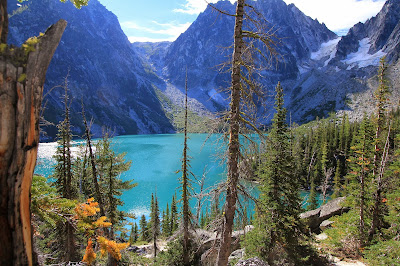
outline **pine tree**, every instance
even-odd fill
[[[315,182],[314,183],[314,178],[312,178],[310,191],[308,196],[307,203],[308,204],[306,208],[308,210],[313,210],[317,208],[318,208],[318,199]]]
[[[129,242],[131,245],[137,242],[139,237],[139,232],[138,227],[136,221],[132,226],[130,235],[129,240]]]
[[[170,224],[171,230],[171,234],[175,232],[178,228],[178,211],[176,199],[176,195],[173,195],[172,199],[171,208],[171,226]]]
[[[71,148],[72,144],[72,137],[70,121],[70,102],[68,94],[68,79],[65,77],[64,86],[64,97],[63,101],[64,105],[64,120],[59,123],[58,130],[57,141],[58,145],[55,157],[57,163],[56,164],[52,177],[55,180],[54,185],[61,196],[66,199],[75,199],[77,196],[76,185],[73,181]],[[59,251],[64,261],[79,261],[79,254],[77,253],[75,231],[74,227],[68,222],[58,224],[60,242],[62,242]]]
[[[368,190],[372,178],[374,137],[373,126],[368,118],[364,117],[359,130],[354,139],[354,144],[351,148],[353,152],[352,156],[348,159],[350,171],[346,177],[348,180],[349,185],[346,191],[353,207],[359,208],[359,215],[360,219],[359,224],[359,231],[358,238],[360,247],[364,246],[366,242],[366,231],[365,225],[367,206],[370,203]]]
[[[338,158],[334,179],[334,192],[331,197],[333,199],[343,196],[342,195],[341,177],[341,171],[342,167],[341,166],[341,162]]]
[[[276,88],[275,106],[276,112],[273,119],[273,123],[267,139],[267,149],[264,155],[264,162],[259,174],[261,180],[260,189],[260,207],[256,209],[256,228],[251,232],[246,249],[250,254],[259,256],[273,264],[273,259],[270,255],[274,253],[274,248],[285,246],[289,249],[294,248],[298,245],[298,238],[301,231],[301,225],[299,221],[299,215],[301,211],[301,202],[298,182],[294,177],[291,169],[293,165],[293,159],[290,147],[290,134],[288,126],[286,122],[286,110],[283,106],[283,90],[279,82]]]
[[[151,199],[151,210],[149,226],[152,242],[153,240],[154,255],[154,259],[156,258],[157,254],[157,240],[160,235],[160,226],[159,209],[157,196],[152,194]]]
[[[375,186],[374,197],[374,202],[371,227],[370,226],[368,240],[371,241],[377,229],[380,229],[383,219],[382,206],[383,181],[382,179],[385,168],[382,168],[382,163],[385,163],[384,153],[385,149],[389,149],[385,144],[386,139],[382,133],[387,130],[386,121],[387,104],[389,91],[388,82],[386,78],[387,66],[384,56],[380,61],[380,65],[378,73],[379,82],[379,86],[375,94],[377,105],[376,130],[375,137],[375,145],[373,163],[373,173]]]
[[[163,217],[161,225],[162,231],[162,233],[164,237],[168,237],[171,236],[171,219],[169,207],[168,202],[166,208],[165,212],[165,214],[163,210]]]
[[[140,239],[143,241],[148,241],[149,239],[149,233],[146,218],[144,214],[143,214],[139,222],[140,230]]]
[[[112,146],[112,139],[110,138],[108,133],[105,133],[100,141],[97,142],[95,156],[96,154],[96,164],[101,177],[100,188],[101,193],[106,196],[104,203],[105,212],[106,212],[112,224],[110,228],[109,237],[110,239],[114,239],[114,229],[121,225],[127,215],[125,212],[118,210],[118,206],[123,206],[124,202],[119,198],[123,192],[132,189],[138,184],[133,182],[133,180],[122,181],[120,177],[121,173],[125,172],[130,168],[132,161],[125,161],[125,157],[126,153],[122,153],[118,154],[113,151]]]
[[[182,166],[180,171],[182,175],[180,179],[181,189],[182,194],[181,198],[182,204],[182,213],[183,235],[183,265],[190,265],[189,258],[190,256],[189,251],[190,245],[189,240],[189,231],[191,224],[191,213],[189,204],[189,200],[191,195],[190,191],[191,187],[191,180],[190,176],[193,176],[193,174],[190,170],[190,158],[188,154],[188,137],[187,133],[188,121],[188,99],[187,74],[186,70],[185,91],[185,108],[184,139],[184,143],[182,160]]]

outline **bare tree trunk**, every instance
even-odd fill
[[[92,174],[93,182],[95,187],[96,201],[98,202],[100,210],[100,214],[101,216],[105,216],[105,211],[102,197],[97,177],[97,171],[96,166],[95,157],[93,153],[91,137],[90,131],[90,127],[87,122],[84,109],[83,100],[82,101],[82,115],[85,128],[85,135],[87,140],[87,144],[89,152],[89,156],[92,168]]]
[[[375,233],[376,229],[380,227],[381,204],[382,200],[383,184],[383,176],[385,171],[386,165],[389,149],[389,144],[391,128],[389,125],[389,128],[388,133],[381,161],[378,175],[376,180],[377,184],[376,190],[374,194],[374,203],[372,217],[372,221],[370,229],[368,233],[368,241],[371,242]]]
[[[329,168],[328,171],[325,167],[324,169],[324,172],[325,178],[322,189],[323,195],[323,204],[325,204],[327,191],[329,182],[329,178],[330,178],[335,169],[333,168]]]
[[[43,86],[47,69],[53,55],[56,49],[66,26],[66,21],[60,20],[46,31],[45,35],[38,38],[37,42],[29,44],[32,48],[31,52],[27,54],[27,49],[17,48],[12,50],[7,47],[0,53],[0,140],[0,241],[1,245],[0,252],[0,265],[33,265],[38,263],[33,251],[32,238],[30,202],[30,192],[33,173],[36,162],[39,137],[39,117],[42,98]],[[7,27],[4,23],[6,19],[6,1],[2,0],[0,5],[1,9],[1,24],[0,28],[2,44],[5,44]]]
[[[7,1],[5,0],[1,0],[0,3],[0,43],[7,43],[8,29],[8,20],[7,5]]]
[[[242,31],[244,13],[244,8],[245,0],[238,0],[236,12],[234,36],[234,47],[231,78],[232,76],[231,100],[229,118],[229,128],[230,132],[228,148],[228,173],[227,178],[228,186],[226,194],[226,200],[223,229],[217,263],[219,265],[227,265],[231,249],[231,238],[234,222],[234,218],[236,209],[237,195],[237,187],[239,176],[238,166],[239,166],[240,144],[239,140],[240,120],[241,79],[242,53],[243,42]]]

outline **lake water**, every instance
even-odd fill
[[[122,200],[126,203],[121,209],[135,214],[139,219],[142,214],[149,215],[150,211],[150,207],[151,193],[157,192],[160,209],[165,209],[167,201],[170,205],[172,197],[176,192],[179,197],[179,180],[180,174],[176,173],[181,167],[181,163],[183,144],[184,139],[183,134],[165,134],[161,135],[144,135],[118,136],[113,139],[114,144],[113,149],[118,153],[127,152],[125,158],[132,161],[132,165],[129,171],[126,172],[121,175],[122,180],[133,179],[139,185],[122,195]],[[224,167],[221,163],[219,151],[223,151],[222,142],[219,135],[214,135],[208,138],[208,134],[189,134],[190,138],[188,144],[190,150],[189,154],[192,158],[190,163],[191,165],[191,170],[199,180],[206,170],[205,187],[209,187],[224,179]],[[52,171],[54,163],[52,156],[55,152],[57,143],[42,143],[39,145],[38,160],[35,172],[48,177]]]
[[[183,134],[164,134],[162,135],[144,135],[118,136],[113,139],[114,146],[114,150],[119,153],[126,152],[125,158],[132,161],[132,165],[130,169],[121,175],[122,180],[133,179],[138,185],[134,188],[126,192],[121,196],[125,204],[121,209],[134,214],[139,218],[143,214],[148,217],[150,213],[150,202],[152,193],[157,192],[161,212],[166,208],[166,204],[171,202],[172,197],[175,193],[180,197],[179,186],[179,180],[180,174],[176,173],[181,167],[181,163],[183,144],[184,139]],[[189,154],[192,158],[190,163],[191,165],[191,170],[199,180],[202,176],[206,171],[205,188],[209,187],[225,179],[225,167],[221,162],[220,157],[224,150],[224,146],[220,135],[196,134],[189,134],[190,138],[188,144],[190,150]],[[39,148],[37,165],[35,171],[37,173],[47,177],[51,174],[55,162],[52,157],[56,150],[57,143],[40,143]],[[302,191],[302,196],[304,197],[308,194]],[[194,188],[200,187],[195,183]],[[73,148],[73,152],[77,150],[77,148]],[[196,202],[192,202],[193,207]]]

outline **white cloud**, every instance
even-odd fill
[[[172,11],[180,13],[184,13],[192,15],[198,14],[204,11],[207,5],[207,1],[209,3],[215,3],[219,1],[220,0],[186,0],[186,2],[182,7],[182,8],[175,9]],[[230,0],[230,2],[234,3],[237,0]]]
[[[145,26],[140,25],[133,21],[127,21],[120,24],[124,28],[136,30],[144,33],[145,36],[130,36],[128,37],[131,42],[139,42],[137,41],[146,42],[172,41],[174,41],[182,33],[186,31],[191,24],[190,22],[179,24],[174,22],[168,23],[161,23],[154,21],[151,22],[151,25]],[[153,35],[157,35],[157,37],[149,37]],[[166,37],[160,37],[160,35]]]
[[[335,32],[341,32],[348,29],[358,22],[364,22],[369,18],[377,14],[383,6],[386,0],[283,0],[288,4],[293,3],[302,11],[307,15],[313,18],[317,18],[320,22],[324,22],[328,28]]]

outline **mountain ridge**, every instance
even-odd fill
[[[96,0],[89,1],[89,6],[76,10],[71,3],[61,3],[57,1],[44,0],[25,3],[19,9],[10,9],[10,43],[19,45],[27,38],[38,34],[60,18],[65,18],[69,24],[48,70],[45,92],[62,83],[68,73],[71,96],[76,100],[72,103],[73,121],[76,125],[75,134],[81,134],[80,101],[84,98],[86,111],[95,120],[93,130],[96,136],[100,136],[103,126],[110,128],[117,134],[171,133],[177,131],[172,118],[183,105],[182,96],[187,68],[191,110],[201,116],[214,117],[213,113],[227,109],[229,96],[222,90],[230,86],[230,73],[218,69],[221,64],[228,61],[232,52],[224,48],[232,44],[234,18],[222,15],[209,7],[202,12],[189,28],[172,43],[130,43],[122,30],[116,17]],[[359,112],[371,109],[370,101],[365,100],[375,85],[374,78],[380,56],[386,55],[392,65],[390,77],[395,80],[393,92],[399,91],[397,79],[399,71],[395,66],[399,59],[400,49],[400,2],[388,0],[378,15],[351,28],[346,36],[339,37],[323,24],[305,15],[293,4],[288,5],[281,0],[260,0],[253,3],[282,41],[278,49],[283,59],[275,68],[262,72],[262,83],[270,95],[277,82],[281,81],[285,91],[285,105],[292,116],[292,121],[303,123],[319,117],[325,117],[331,112]],[[62,117],[61,90],[55,89],[47,97],[48,103],[44,118],[56,124]],[[220,1],[214,6],[234,14],[234,5],[227,1]],[[55,136],[56,127],[46,128],[50,136]],[[266,116],[272,117],[273,108],[263,109]],[[9,0],[9,6],[16,6],[17,0]],[[393,101],[398,98],[394,92]]]

